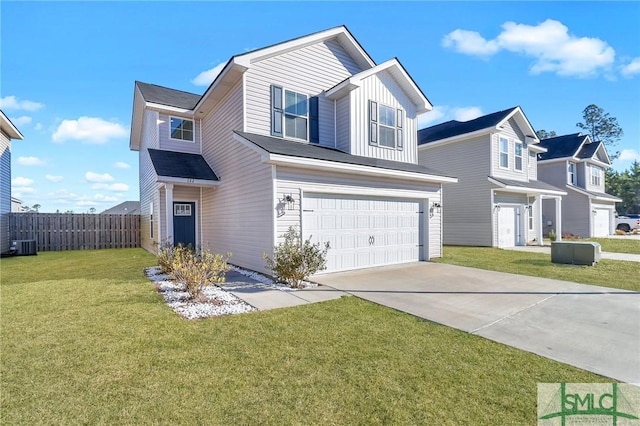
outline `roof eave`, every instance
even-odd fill
[[[145,103],[144,98],[137,84],[134,87],[134,95],[132,117],[130,137],[129,148],[134,151],[139,151],[142,135],[142,126],[144,115]]]
[[[208,180],[204,179],[184,178],[180,177],[168,176],[157,175],[156,182],[161,183],[167,183],[178,184],[182,186],[203,187],[213,187],[218,186],[222,183],[218,180]]]
[[[487,179],[492,183],[500,187],[500,189],[510,192],[516,193],[527,194],[553,195],[561,196],[562,195],[567,195],[567,192],[559,189],[555,190],[544,189],[528,187],[521,187],[508,185],[490,177]]]
[[[6,133],[11,139],[18,140],[22,140],[25,138],[18,129],[4,113],[4,112],[0,111],[0,129]]]

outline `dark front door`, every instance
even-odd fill
[[[182,244],[186,246],[190,244],[192,248],[196,249],[196,231],[195,227],[196,223],[196,219],[195,202],[174,202],[173,207],[174,245]]]

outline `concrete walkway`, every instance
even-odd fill
[[[425,319],[452,327],[612,378],[631,383],[640,383],[640,293],[555,280],[510,274],[429,262],[410,264],[314,276],[315,281],[373,302],[412,314]]]
[[[234,271],[231,271],[226,274],[226,281],[221,287],[259,310],[266,310],[289,307],[325,301],[348,295],[346,293],[329,287],[321,286],[314,288],[302,289],[296,290],[283,288],[265,284]]]
[[[627,261],[640,262],[640,255],[636,254],[619,253],[611,252],[601,252],[601,259],[620,260]],[[551,246],[514,246],[516,247],[504,248],[507,250],[519,251],[532,252],[540,253],[551,254]]]

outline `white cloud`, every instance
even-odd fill
[[[227,63],[223,62],[208,70],[202,72],[192,80],[191,79],[192,84],[199,86],[208,86],[212,83],[222,70]]]
[[[107,182],[111,182],[115,180],[111,175],[107,173],[101,174],[89,171],[85,175],[85,179],[89,182],[96,182],[100,183]]]
[[[17,177],[13,179],[12,178],[11,185],[17,187],[26,187],[31,186],[34,182],[34,180],[32,179],[27,178],[23,177]]]
[[[92,184],[92,189],[94,189],[98,190],[102,189],[115,192],[122,192],[127,191],[129,190],[129,186],[127,184],[121,183],[105,184],[107,183],[97,183],[93,185]]]
[[[570,34],[567,27],[559,21],[549,19],[535,26],[506,21],[502,26],[502,32],[493,40],[484,39],[478,32],[462,30],[456,30],[446,35],[442,42],[443,46],[452,48],[461,53],[478,56],[487,57],[504,50],[520,54],[535,59],[530,69],[532,74],[539,74],[545,72],[554,72],[560,75],[584,77],[595,75],[600,71],[609,69],[615,61],[615,50],[605,42],[597,38],[579,37]]]
[[[628,64],[624,66],[623,66],[621,71],[624,77],[630,78],[637,74],[640,74],[640,57],[636,57]]]
[[[624,149],[620,152],[620,157],[619,155],[618,159],[624,161],[640,161],[640,153],[633,149]]]
[[[87,143],[100,144],[106,143],[109,139],[125,137],[128,133],[126,129],[119,123],[109,121],[96,117],[88,117],[84,116],[74,120],[63,120],[53,134],[52,138],[54,142],[61,142],[67,140],[79,140]]]
[[[59,176],[47,174],[46,176],[45,174],[45,178],[50,181],[56,183],[60,182],[64,179],[63,176]]]
[[[118,197],[114,196],[106,195],[104,195],[100,193],[96,193],[94,196],[94,200],[104,202],[113,202],[118,200]]]
[[[7,96],[0,99],[0,108],[7,110],[17,110],[32,111],[36,111],[44,107],[44,104],[28,100],[20,100],[15,96]]]
[[[483,115],[482,111],[479,107],[475,106],[468,107],[461,107],[452,109],[452,115],[454,120],[461,121],[468,121],[479,117]]]
[[[418,128],[423,128],[429,126],[433,122],[438,120],[444,116],[446,112],[447,107],[441,106],[434,106],[432,110],[426,113],[421,114],[417,118],[417,124]]]
[[[16,126],[18,127],[27,125],[31,123],[32,121],[32,117],[28,116],[19,116],[21,117],[10,118],[11,122]]]
[[[29,187],[19,187],[15,188],[12,188],[12,196],[14,197],[21,198],[25,195],[32,194],[36,192],[35,188]]]
[[[27,156],[29,157],[19,157],[17,161],[19,165],[30,166],[34,166],[43,165],[44,161],[37,157],[31,156]]]
[[[114,164],[114,167],[121,169],[128,169],[131,167],[128,163],[119,161]]]

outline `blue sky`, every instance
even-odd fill
[[[613,167],[624,171],[640,154],[640,2],[278,2],[139,2],[3,2],[0,6],[1,32],[0,106],[26,137],[13,143],[12,192],[30,206],[41,204],[41,211],[87,212],[92,207],[99,212],[122,201],[138,199],[137,154],[128,149],[134,81],[138,80],[202,94],[215,68],[235,54],[344,24],[378,64],[396,56],[435,106],[434,110],[420,119],[422,127],[453,119],[465,120],[520,104],[535,129],[553,130],[560,134],[577,132],[576,123],[582,120],[582,111],[588,104],[596,104],[617,118],[625,133],[617,148],[623,154]]]

